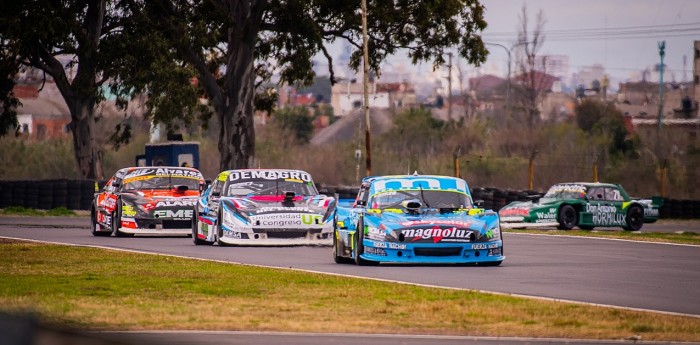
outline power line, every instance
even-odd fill
[[[676,37],[697,36],[700,32],[700,23],[684,23],[680,24],[654,25],[608,28],[573,29],[551,30],[541,32],[547,38],[545,39],[552,41],[585,40],[602,39],[637,39],[660,38]],[[484,33],[484,37],[490,40],[513,40],[517,38],[518,32],[497,32],[495,33]]]
[[[693,22],[695,23],[672,24],[657,25],[637,26],[622,27],[602,28],[576,29],[567,29],[549,30],[545,30],[541,33],[548,34],[566,33],[577,32],[612,32],[621,30],[626,31],[626,30],[643,29],[659,29],[671,27],[685,26],[700,25],[700,22]],[[493,33],[489,33],[489,35],[505,35],[510,36],[517,35],[519,32],[495,32]]]

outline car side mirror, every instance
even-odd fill
[[[479,208],[483,208],[484,204],[484,200],[474,200],[473,202],[476,207]]]

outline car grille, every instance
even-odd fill
[[[265,233],[268,239],[269,238],[287,239],[292,238],[305,238],[309,233],[313,234],[317,234],[321,232],[321,229],[302,229],[304,230],[296,229],[254,229],[254,233]]]
[[[163,220],[162,223],[163,228],[170,229],[184,229],[191,228],[192,226],[192,221],[190,220]]]
[[[423,248],[417,247],[419,248],[414,248],[414,252],[415,256],[443,257],[448,256],[460,256],[462,247],[452,247],[430,248]]]

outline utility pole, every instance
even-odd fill
[[[665,191],[664,192],[665,166],[665,161],[662,157],[662,147],[661,143],[662,137],[661,132],[663,124],[663,77],[664,67],[663,60],[665,53],[665,41],[660,41],[658,45],[660,60],[660,69],[659,92],[658,122],[657,133],[657,158],[659,165],[659,192],[662,197]]]
[[[529,161],[529,167],[528,186],[529,190],[533,190],[534,186],[534,161],[536,156],[538,152],[537,150],[533,150],[531,153]]]
[[[663,81],[664,65],[663,61],[665,53],[665,41],[660,41],[658,45],[660,60],[660,69],[659,92],[659,102],[658,119],[659,135],[662,126],[663,114]]]
[[[370,128],[369,97],[368,98],[369,70],[368,37],[367,34],[367,0],[362,0],[361,7],[362,5],[362,24],[363,46],[363,88],[364,104],[365,126],[365,143],[366,157],[365,155],[366,163],[366,176],[371,176],[371,161]]]
[[[452,58],[453,54],[450,52],[448,53],[449,61],[447,66],[448,68],[448,77],[447,75],[448,83],[448,98],[447,96],[448,102],[448,115],[447,117],[448,121],[452,121],[452,75],[451,71],[452,67]]]

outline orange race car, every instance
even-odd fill
[[[93,236],[131,236],[135,234],[158,235],[191,235],[191,227],[194,207],[201,192],[205,186],[205,181],[201,172],[194,168],[158,166],[154,167],[132,167],[120,169],[109,179],[101,192],[95,194],[91,210],[91,227]]]

